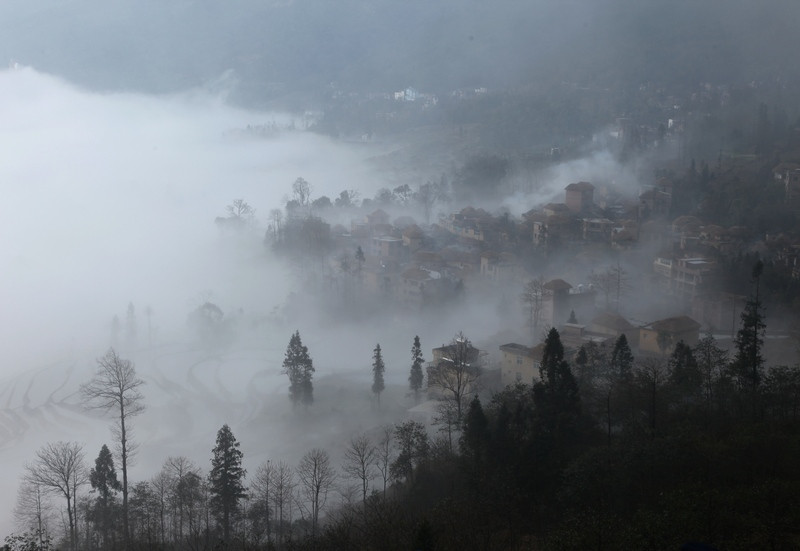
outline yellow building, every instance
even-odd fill
[[[667,355],[672,353],[676,344],[681,341],[693,348],[698,342],[701,324],[687,316],[678,316],[656,321],[641,327],[639,331],[639,351],[641,352],[659,355]]]
[[[499,346],[502,355],[500,376],[502,387],[519,382],[527,384],[532,384],[539,380],[539,370],[541,363],[544,344],[542,343],[534,347],[529,347],[515,343],[510,343]]]

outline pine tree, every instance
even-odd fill
[[[738,332],[734,342],[736,347],[734,362],[737,376],[742,387],[756,387],[760,384],[763,373],[764,360],[761,352],[765,327],[760,304],[751,299],[747,301],[741,316],[742,325]]]
[[[763,320],[762,307],[755,299],[748,299],[741,314],[741,326],[734,341],[735,345],[735,355],[733,361],[734,370],[741,387],[754,389],[758,387],[763,376],[764,359],[761,352],[766,325]]]
[[[702,391],[702,375],[692,349],[681,339],[676,345],[669,359],[670,375],[670,382],[684,399],[696,396],[700,396]]]
[[[732,370],[742,390],[750,390],[754,416],[757,410],[757,396],[759,387],[763,378],[764,366],[764,361],[762,353],[763,342],[766,326],[763,319],[763,309],[759,297],[759,287],[760,279],[763,269],[763,263],[759,260],[753,268],[753,278],[755,285],[755,293],[747,301],[741,315],[742,324],[734,340],[735,348],[735,353],[732,365]]]
[[[418,336],[415,336],[412,348],[412,362],[409,379],[409,385],[411,390],[414,394],[415,402],[419,403],[419,396],[423,385],[424,377],[422,367],[424,360],[422,354],[420,340]]]
[[[373,352],[373,362],[372,366],[373,376],[372,392],[375,394],[378,404],[380,403],[380,395],[385,388],[384,378],[385,366],[382,356],[380,344],[377,344]]]
[[[615,342],[611,357],[611,366],[614,376],[622,380],[627,380],[631,376],[634,358],[632,354],[631,349],[628,343],[626,335],[622,333]]]
[[[608,364],[608,371],[605,378],[605,387],[603,411],[606,422],[607,437],[610,444],[611,441],[613,426],[616,422],[624,421],[632,418],[634,409],[633,370],[634,358],[626,336],[623,332],[615,341]]]
[[[489,441],[489,427],[487,419],[477,394],[471,402],[464,421],[464,425],[460,443],[462,455],[472,458],[476,467],[480,467],[487,457]]]
[[[110,540],[111,533],[113,529],[115,513],[115,494],[121,490],[122,486],[117,477],[112,454],[104,443],[95,461],[95,467],[91,469],[89,479],[93,492],[97,492],[97,498],[91,508],[91,518],[102,537],[105,546],[112,547]]]
[[[561,372],[564,361],[564,348],[558,332],[555,328],[551,328],[546,338],[541,363],[539,368],[541,381],[546,384],[554,384],[557,380]]]
[[[290,383],[289,393],[293,406],[301,404],[307,407],[313,403],[313,384],[312,380],[314,371],[313,363],[308,353],[307,347],[303,345],[298,331],[296,331],[290,339],[283,364],[283,373],[288,375]]]
[[[231,526],[239,511],[239,501],[247,495],[243,483],[246,472],[242,465],[243,454],[239,449],[239,443],[226,423],[218,432],[211,462],[212,466],[209,476],[210,490],[210,507],[223,532],[223,540],[229,543]]]
[[[578,386],[570,367],[564,357],[564,348],[558,332],[555,328],[551,328],[545,340],[540,373],[541,380],[534,385],[533,390],[534,403],[539,415],[541,432],[553,447],[552,451],[556,454],[563,454],[568,440],[572,440],[578,427],[581,409]]]

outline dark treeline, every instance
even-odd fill
[[[800,370],[781,366],[767,370],[751,361],[752,341],[740,332],[737,351],[729,360],[710,335],[691,348],[679,342],[669,356],[633,358],[623,338],[612,351],[589,345],[567,362],[557,331],[551,330],[546,342],[540,382],[531,386],[517,385],[492,396],[485,406],[477,396],[471,401],[457,450],[433,446],[421,454],[415,467],[397,480],[389,500],[374,499],[362,519],[356,510],[335,515],[321,536],[305,544],[304,548],[346,549],[674,549],[696,540],[723,549],[793,549],[798,547],[798,511],[794,499],[800,483],[797,471]]]
[[[127,506],[123,506],[113,456],[104,445],[90,470],[81,468],[83,453],[78,445],[61,442],[42,448],[24,479],[17,508],[18,520],[30,531],[6,538],[8,549],[46,549],[60,532],[57,516],[42,492],[53,491],[67,500],[71,528],[57,546],[75,549],[206,549],[230,547],[261,549],[678,549],[688,542],[701,542],[719,549],[797,549],[800,545],[800,512],[796,501],[800,480],[796,466],[800,451],[800,367],[766,366],[762,354],[765,325],[758,289],[763,267],[757,263],[752,274],[756,286],[741,316],[742,324],[729,354],[708,334],[693,347],[658,336],[660,354],[634,356],[624,333],[609,347],[589,342],[577,350],[566,350],[556,329],[547,332],[537,381],[532,385],[516,384],[491,394],[464,396],[456,421],[437,419],[432,427],[411,419],[342,438],[346,443],[340,466],[331,458],[341,450],[311,449],[295,464],[266,461],[248,474],[239,444],[227,424],[219,430],[208,473],[186,457],[170,457],[151,479],[132,483]],[[414,343],[409,381],[412,392],[419,390],[418,339]],[[373,372],[382,374],[379,346],[375,346]],[[296,355],[290,342],[285,365],[291,365]],[[373,379],[373,393],[382,390],[382,378]],[[453,340],[470,348],[467,338]]]

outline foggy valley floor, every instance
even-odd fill
[[[668,548],[695,538],[731,548],[800,548],[796,518],[798,402],[796,217],[778,160],[794,159],[793,106],[786,112],[756,101],[762,86],[695,83],[677,96],[652,84],[637,84],[640,120],[619,116],[603,91],[561,81],[558,97],[533,100],[522,92],[469,87],[444,94],[445,114],[397,98],[367,95],[326,87],[327,99],[346,115],[355,104],[388,131],[373,134],[369,117],[333,122],[308,109],[296,114],[251,111],[228,104],[232,74],[196,89],[162,95],[91,91],[21,65],[0,73],[0,150],[13,153],[0,164],[5,207],[0,218],[0,463],[0,530],[15,532],[13,509],[21,477],[44,444],[57,441],[80,441],[90,467],[101,444],[113,445],[112,417],[88,411],[80,390],[110,346],[136,365],[146,410],[131,423],[137,450],[128,479],[150,484],[168,457],[186,456],[206,476],[219,426],[230,427],[241,445],[249,485],[266,460],[294,465],[312,449],[325,450],[338,470],[350,437],[363,433],[378,441],[382,427],[393,426],[398,471],[388,493],[361,504],[352,488],[336,487],[319,534],[304,517],[297,522],[297,545],[363,548],[417,548],[490,549]],[[665,331],[625,369],[610,350],[618,344],[593,334],[582,344],[606,342],[579,366],[577,347],[561,359],[556,344],[523,378],[527,385],[481,389],[480,402],[469,388],[464,418],[440,417],[436,426],[413,425],[408,381],[412,338],[419,334],[426,362],[439,346],[472,339],[496,377],[508,342],[524,352],[515,365],[526,363],[552,327],[528,322],[522,293],[529,283],[552,283],[566,295],[598,292],[589,314],[551,310],[553,326],[582,333],[601,304],[599,276],[618,270],[616,303],[606,295],[604,309],[628,316],[632,334],[658,321],[686,315],[688,305],[677,298],[685,281],[657,280],[654,259],[675,262],[696,249],[719,260],[719,285],[745,301],[762,281],[756,262],[766,261],[761,297],[767,302],[765,343],[734,360],[748,334],[738,301],[714,332],[716,361],[703,372]],[[300,333],[315,365],[313,406],[293,408],[283,363],[290,335]],[[371,391],[373,348],[379,343],[384,354],[386,385],[378,406]],[[595,193],[571,215],[569,185]],[[424,295],[420,284],[454,283],[438,296]],[[609,232],[592,236],[592,222]],[[542,125],[528,134],[531,119]]]

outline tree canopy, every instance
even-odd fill
[[[308,349],[302,341],[298,330],[291,336],[283,364],[283,373],[287,375],[290,381],[289,396],[294,406],[301,405],[308,407],[313,403],[313,375],[314,371],[313,362],[309,354]]]
[[[243,454],[239,449],[240,444],[234,436],[229,426],[225,424],[219,429],[216,439],[216,446],[212,449],[211,469],[209,473],[210,506],[221,529],[224,542],[230,541],[230,533],[233,522],[238,515],[240,502],[247,495],[244,483],[246,472],[242,465]]]

